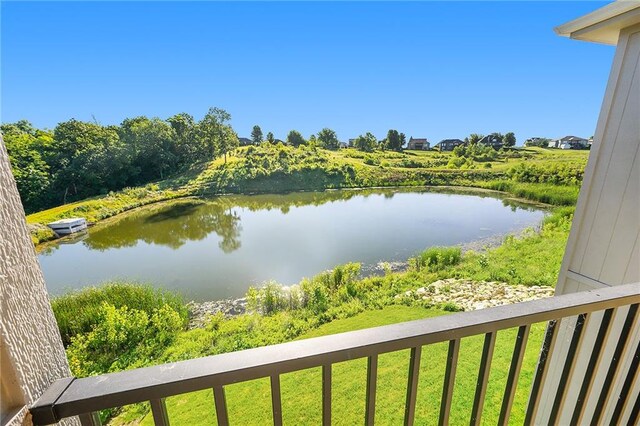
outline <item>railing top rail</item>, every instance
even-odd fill
[[[423,345],[447,341],[525,325],[567,317],[640,302],[640,282],[515,304],[396,324],[223,354],[74,380],[66,386],[52,386],[31,409],[35,424],[46,424],[39,418],[50,420],[52,413],[57,419],[99,410],[229,384],[320,366]]]

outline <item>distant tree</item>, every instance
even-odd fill
[[[397,130],[390,129],[387,134],[386,143],[385,142],[386,148],[395,151],[402,151],[403,140],[404,134],[400,134]]]
[[[315,147],[317,144],[317,139],[315,135],[316,134],[311,134],[308,140],[308,144]]]
[[[261,129],[259,125],[254,125],[251,134],[252,142],[255,144],[260,144],[263,140],[263,134]]]
[[[468,138],[468,143],[471,144],[475,144],[479,141],[484,137],[484,135],[475,133],[472,133]]]
[[[239,146],[239,141],[237,136],[228,123],[232,117],[225,110],[217,108],[210,108],[208,112],[205,116],[198,124],[200,137],[204,140],[212,157],[219,155],[223,155],[225,165],[227,161],[227,154]]]
[[[272,144],[275,143],[275,139],[273,134],[272,132],[268,132],[266,137],[266,141],[267,141]]]
[[[327,149],[336,149],[339,147],[339,143],[336,132],[328,128],[324,128],[318,133],[317,138],[318,143],[323,147]]]
[[[304,138],[301,133],[295,130],[292,130],[288,133],[287,138],[287,143],[293,146],[299,146],[307,143],[307,142]]]
[[[365,134],[357,137],[354,142],[354,147],[360,151],[371,152],[376,148],[377,144],[377,139],[372,133],[368,132]]]
[[[524,146],[531,147],[548,147],[549,142],[551,142],[551,139],[547,138],[536,137],[528,139],[524,142]]]
[[[49,172],[49,167],[43,159],[41,153],[38,148],[36,138],[31,133],[23,132],[16,126],[16,131],[7,131],[3,124],[3,135],[8,153],[12,171],[14,177],[24,206],[28,213],[37,209],[42,206],[49,190],[51,176]],[[50,140],[52,136],[48,136]]]
[[[120,128],[120,137],[126,147],[130,149],[133,157],[133,164],[139,172],[135,179],[141,182],[159,178],[164,178],[167,173],[173,171],[177,164],[176,145],[175,147],[176,134],[172,125],[158,118],[148,118],[143,116],[130,119],[125,119]]]
[[[175,144],[179,163],[184,164],[188,164],[200,160],[203,155],[203,147],[200,140],[197,138],[196,129],[196,123],[194,119],[190,114],[184,113],[180,113],[171,117],[166,120],[174,130],[176,139]]]
[[[227,159],[227,154],[231,152],[236,149],[239,145],[239,139],[237,135],[233,129],[229,126],[224,126],[222,130],[221,138],[219,147],[221,152],[224,156],[224,162],[226,165]]]
[[[400,133],[399,135],[400,141],[400,147],[403,148],[406,143],[406,137],[404,133]]]
[[[514,133],[513,132],[509,132],[505,134],[503,138],[503,144],[508,147],[515,146],[516,142],[516,138]]]
[[[36,130],[31,123],[27,120],[20,120],[14,123],[6,123],[1,125],[0,129],[4,135],[12,133],[16,134],[19,133],[23,133],[28,134],[32,136],[36,136]]]

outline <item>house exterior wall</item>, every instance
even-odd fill
[[[589,159],[556,289],[558,295],[640,281],[640,119],[640,24],[621,30],[615,56]],[[569,424],[591,353],[602,315],[592,315],[585,326],[575,362],[576,380],[569,380],[566,401],[559,418],[559,424]],[[575,322],[568,321],[560,325],[556,348],[550,360],[548,380],[543,387],[541,405],[535,424],[547,424]],[[629,308],[625,307],[615,311],[600,363],[597,367],[591,393],[587,396],[585,417],[581,423],[589,423],[597,404],[597,399],[602,388]],[[630,330],[630,338],[623,351],[609,400],[602,410],[604,423],[609,424],[616,401],[629,370],[633,354],[640,341],[640,320],[637,316]],[[640,380],[636,380],[631,389],[630,401],[634,401],[640,391]],[[630,404],[623,413],[620,424],[626,424],[631,408]]]
[[[10,167],[4,142],[0,135],[0,227],[2,234],[0,241],[0,387],[0,425],[31,425],[27,407],[38,399],[47,387],[58,378],[71,376],[60,336],[50,305],[44,280],[26,224],[24,212]],[[75,418],[60,423],[72,425],[79,424]]]

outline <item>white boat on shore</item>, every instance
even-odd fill
[[[46,224],[50,228],[58,235],[66,235],[82,231],[87,229],[87,223],[85,218],[70,218],[66,219],[63,219]]]

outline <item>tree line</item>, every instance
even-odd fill
[[[126,119],[119,125],[102,125],[97,122],[85,122],[74,119],[59,123],[53,130],[35,128],[26,120],[4,124],[0,126],[25,210],[29,213],[77,200],[163,179],[184,170],[193,164],[212,160],[222,156],[226,164],[227,154],[240,145],[240,140],[230,124],[231,115],[221,108],[211,108],[199,122],[188,113],[180,113],[164,119],[141,116]],[[251,139],[244,139],[248,144],[283,143],[297,147],[303,145],[327,149],[338,149],[341,144],[335,131],[327,127],[306,138],[297,130],[291,130],[284,141],[275,138],[271,131],[265,137],[260,126],[254,125],[251,132]],[[350,145],[356,149],[367,152],[378,150],[401,151],[406,143],[405,134],[391,128],[384,139],[379,140],[369,131],[352,140]],[[499,135],[507,146],[515,144],[514,134]],[[482,135],[473,134],[464,140],[472,145],[482,139]]]
[[[52,130],[36,129],[26,120],[1,125],[1,129],[22,201],[28,213],[76,200],[162,179],[195,163],[223,156],[238,146],[238,137],[229,123],[231,116],[224,110],[212,107],[201,120],[197,121],[188,113],[179,113],[165,120],[141,116],[126,119],[119,125],[104,126],[96,122],[85,122],[73,119],[60,123]]]

